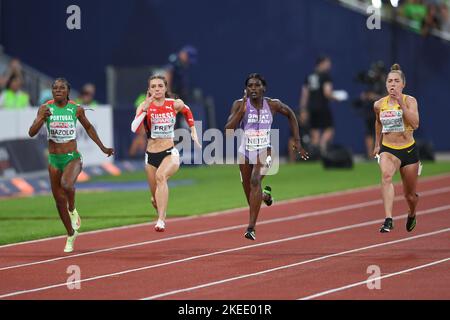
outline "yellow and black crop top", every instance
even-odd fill
[[[380,116],[380,121],[382,125],[382,133],[402,132],[409,131],[414,131],[413,127],[408,123],[405,120],[403,116],[403,111],[399,105],[400,104],[396,104],[389,107],[388,101],[389,103],[389,95],[388,97],[383,98],[381,104],[380,113],[379,118]],[[403,99],[406,104],[407,95],[403,95]]]

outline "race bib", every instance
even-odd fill
[[[49,127],[49,139],[51,139],[55,141],[56,142],[64,142],[76,139],[76,130],[75,126],[73,122],[59,122],[53,121],[55,122],[50,122]]]
[[[389,111],[384,111],[380,112],[380,120],[382,124],[383,128],[382,133],[400,132],[404,132],[405,130],[403,118],[403,111],[401,110],[387,110]]]
[[[152,119],[151,130],[151,137],[154,138],[174,138],[174,133],[175,121],[176,123],[175,117],[161,117],[159,118],[154,118]]]
[[[245,131],[246,151],[253,151],[261,149],[270,147],[270,130],[247,130],[248,131]]]

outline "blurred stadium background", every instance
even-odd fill
[[[9,77],[16,72],[21,75],[24,104],[13,106],[0,106],[0,223],[3,231],[0,244],[62,233],[62,229],[49,195],[16,199],[9,196],[47,194],[49,189],[46,167],[45,133],[34,139],[27,138],[27,132],[40,103],[51,98],[49,87],[56,77],[66,77],[74,87],[70,97],[84,99],[87,94],[92,112],[88,113],[105,145],[114,146],[117,156],[109,163],[81,130],[78,143],[84,158],[85,168],[82,179],[98,184],[85,187],[80,183],[77,189],[88,191],[77,196],[81,215],[93,219],[86,229],[149,221],[149,197],[146,189],[142,153],[129,150],[135,138],[129,128],[139,96],[146,90],[146,80],[152,72],[174,70],[178,61],[178,53],[184,48],[194,63],[180,76],[191,89],[183,97],[193,110],[196,120],[202,121],[203,130],[210,128],[223,128],[233,101],[241,97],[244,79],[250,72],[260,72],[268,80],[268,96],[280,98],[298,114],[301,88],[305,78],[313,69],[317,56],[325,54],[331,58],[333,65],[331,72],[334,88],[349,92],[349,100],[331,103],[336,132],[334,143],[347,149],[356,163],[351,171],[325,171],[321,162],[284,164],[279,175],[270,178],[279,191],[279,199],[376,184],[379,179],[375,161],[365,159],[365,142],[364,108],[358,101],[362,92],[372,85],[371,73],[376,66],[387,68],[394,62],[400,63],[407,77],[406,93],[416,96],[422,123],[415,137],[421,144],[422,160],[427,160],[425,175],[450,172],[449,88],[450,78],[450,21],[448,0],[371,1],[345,0],[245,0],[210,1],[204,0],[66,1],[0,0],[0,89],[4,95],[8,88]],[[245,205],[236,167],[202,167],[180,170],[173,180],[170,212],[181,215],[201,213]],[[280,152],[283,162],[288,162],[289,128],[285,119],[277,117],[273,128],[280,128]],[[68,30],[66,23],[71,14],[65,10],[75,3],[81,10],[81,30]],[[368,7],[378,7],[381,14],[381,29],[367,29]],[[120,205],[131,198],[136,199],[127,209]],[[212,171],[217,179],[209,182]],[[42,220],[49,222],[41,230]],[[19,232],[22,228],[33,231]]]

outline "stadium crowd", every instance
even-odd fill
[[[449,13],[450,9],[450,0],[398,0],[398,15],[407,21],[411,30],[424,36],[429,35],[432,30],[438,30],[446,33],[450,33],[450,17]],[[378,2],[386,12],[393,10],[391,3],[396,1],[384,0],[375,1],[369,0],[357,0],[358,4],[363,4],[369,6],[373,5]]]

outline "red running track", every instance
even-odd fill
[[[74,253],[63,254],[65,239],[61,237],[0,247],[0,299],[243,299],[247,300],[262,299],[450,299],[450,179],[450,175],[420,180],[419,186],[420,199],[417,228],[409,234],[404,227],[407,208],[400,185],[395,186],[397,196],[394,208],[395,229],[390,234],[379,234],[378,229],[383,220],[383,210],[379,188],[368,188],[278,203],[262,209],[257,227],[257,242],[249,241],[243,237],[248,217],[248,210],[232,210],[222,213],[190,218],[168,220],[166,233],[156,233],[150,224],[79,234]],[[70,290],[66,283],[71,275],[67,273],[69,266],[76,266],[81,271],[81,280],[72,284],[81,288]],[[369,265],[378,268],[379,274],[368,273]],[[377,285],[379,289],[369,289],[367,283]]]

